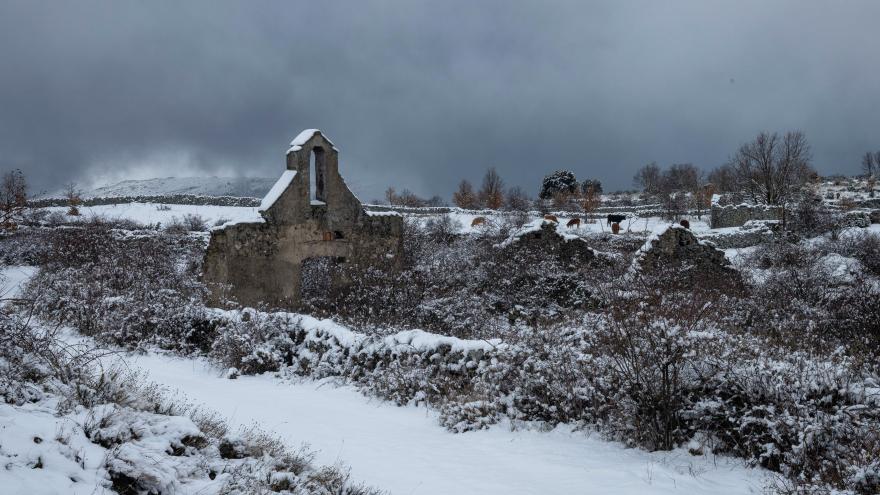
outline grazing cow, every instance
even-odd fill
[[[613,223],[618,223],[618,224],[627,218],[626,215],[616,214],[610,214],[608,215],[607,216],[607,221],[606,225],[615,224]]]
[[[554,215],[549,214],[545,214],[544,217],[544,219],[558,223],[558,218]]]
[[[620,232],[620,228],[621,228],[619,223],[615,222],[616,223],[612,223],[611,228],[613,234],[617,234]]]
[[[485,217],[476,217],[472,220],[471,227],[474,227],[485,224]]]
[[[578,218],[574,218],[570,220],[569,220],[566,225],[569,228],[579,228],[580,224],[580,219]]]
[[[680,221],[680,225],[685,228],[688,229],[690,229],[690,225],[688,220],[687,219],[683,219]]]

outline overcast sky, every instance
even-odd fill
[[[803,129],[812,145],[814,164],[821,172],[857,173],[861,153],[880,148],[880,1],[626,1],[586,2],[440,1],[262,2],[66,1],[0,0],[0,169],[23,168],[35,189],[51,190],[72,179],[84,185],[128,178],[206,175],[279,176],[287,143],[303,128],[319,127],[341,149],[340,168],[347,181],[365,201],[380,197],[387,186],[448,197],[462,177],[478,183],[486,168],[495,165],[507,183],[535,193],[544,174],[564,167],[581,178],[598,177],[607,189],[629,188],[634,170],[645,163],[691,162],[708,169],[723,163],[738,146],[761,130]]]

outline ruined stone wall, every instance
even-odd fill
[[[780,235],[781,226],[778,221],[772,220],[750,220],[740,228],[732,232],[723,232],[703,234],[699,237],[700,240],[713,242],[718,249],[741,248],[749,247],[772,241]]]
[[[274,307],[296,309],[300,303],[303,261],[312,258],[327,258],[335,263],[358,267],[375,266],[399,267],[402,262],[402,217],[398,215],[369,215],[339,175],[337,152],[332,143],[316,130],[302,133],[295,139],[287,156],[287,172],[260,205],[263,222],[233,224],[212,230],[203,268],[203,278],[209,287],[215,304],[231,299],[248,306],[264,304]],[[309,178],[312,173],[318,174],[313,199]],[[314,152],[316,157],[315,169],[310,171],[310,156]],[[344,284],[346,280],[333,278],[334,287]],[[286,176],[290,183],[282,183]]]
[[[753,205],[743,204],[722,206],[714,203],[711,208],[711,213],[710,224],[713,229],[717,228],[738,227],[743,225],[750,220],[782,220],[782,209],[778,207],[762,205]]]

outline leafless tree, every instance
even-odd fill
[[[514,186],[508,190],[506,198],[506,207],[511,210],[516,211],[527,211],[529,208],[532,202],[525,190],[518,186]]]
[[[492,209],[500,209],[504,204],[504,183],[494,167],[489,168],[484,176],[482,186],[478,196],[483,206]]]
[[[427,202],[424,198],[420,197],[408,189],[404,189],[400,194],[396,196],[396,204],[409,207],[421,207],[426,206]]]
[[[660,194],[662,179],[661,169],[656,162],[651,162],[638,170],[633,179],[634,186],[641,188],[646,194]]]
[[[870,177],[880,174],[880,150],[875,152],[867,152],[863,155],[862,160],[862,165],[864,174]]]
[[[385,198],[386,202],[390,205],[394,205],[398,204],[398,197],[396,191],[394,187],[388,187],[385,192]]]
[[[704,184],[695,191],[693,195],[693,207],[696,211],[698,219],[700,218],[705,211],[711,207],[712,196],[715,194],[715,186],[710,182]]]
[[[67,214],[73,216],[80,216],[79,206],[82,204],[81,193],[78,189],[76,183],[71,182],[65,185],[65,190],[64,195],[68,202],[68,210]]]
[[[466,180],[462,180],[459,185],[458,190],[453,195],[453,203],[460,208],[469,209],[475,209],[479,207],[479,202],[477,197],[470,182]]]
[[[702,171],[692,164],[688,163],[682,164],[671,164],[662,174],[662,178],[660,187],[662,192],[670,193],[675,192],[694,192],[700,187],[703,181],[702,176]]]
[[[7,230],[14,229],[21,217],[27,211],[27,184],[24,175],[21,170],[18,169],[4,173],[0,188],[0,228]]]
[[[715,192],[722,193],[726,193],[739,192],[740,190],[737,180],[736,172],[732,164],[727,163],[714,169],[709,173],[707,180],[713,185]]]
[[[783,137],[776,133],[761,132],[753,141],[743,144],[730,161],[746,194],[755,202],[782,207],[784,220],[786,207],[814,172],[810,166],[810,148],[803,133],[798,131],[784,133]]]
[[[586,186],[582,192],[581,201],[581,205],[585,214],[586,220],[589,223],[595,223],[593,216],[594,213],[601,203],[601,188],[597,188],[593,183],[585,183]]]

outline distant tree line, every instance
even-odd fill
[[[435,195],[429,198],[425,199],[406,189],[398,193],[394,187],[389,187],[385,193],[385,200],[387,204],[395,206],[418,207],[438,207],[447,206],[446,202],[439,195]]]
[[[810,164],[811,159],[810,148],[803,133],[798,130],[783,134],[762,132],[754,139],[740,146],[728,162],[714,169],[706,175],[693,164],[672,164],[664,170],[654,162],[644,166],[636,172],[633,181],[644,193],[659,198],[670,217],[683,215],[689,209],[696,209],[698,214],[708,206],[714,193],[737,193],[756,203],[783,207],[783,211],[799,194],[807,182],[817,175]]]
[[[483,208],[494,209],[507,209],[517,211],[526,211],[532,206],[532,200],[521,187],[517,186],[506,188],[504,181],[494,167],[490,167],[483,176],[482,183],[479,190],[475,190],[472,184],[467,180],[462,180],[459,184],[458,188],[453,194],[453,203],[460,208],[471,209],[479,209]]]

